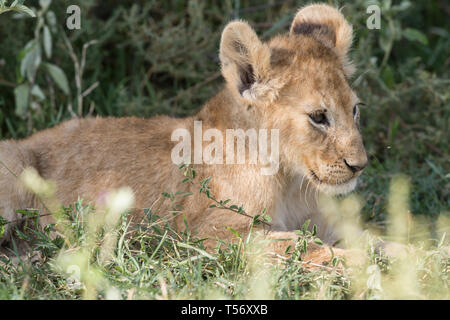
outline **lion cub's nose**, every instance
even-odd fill
[[[363,159],[359,160],[361,161],[355,160],[350,160],[344,159],[344,162],[349,169],[354,173],[356,173],[362,170],[366,167],[368,160],[367,162],[367,158]]]

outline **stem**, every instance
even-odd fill
[[[26,220],[36,218],[40,218],[46,216],[52,215],[52,213],[49,213],[45,214],[39,214],[35,216],[25,217],[3,223],[3,225],[5,225],[17,222]]]
[[[265,225],[270,227],[271,225],[271,224],[264,220],[262,220],[259,218],[255,219],[255,217],[246,213],[245,211],[225,206],[225,205],[213,197],[211,196],[207,197],[212,200],[218,204],[219,205],[215,208],[229,210],[255,220],[256,221],[258,221]]]
[[[388,47],[385,53],[382,61],[380,65],[379,72],[381,72],[387,63],[389,57],[392,50],[392,48],[394,40],[394,36],[392,33],[393,29],[394,31],[394,27],[392,21],[393,20],[389,20],[389,28],[391,31],[391,36],[389,40]]]

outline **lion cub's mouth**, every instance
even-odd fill
[[[346,194],[354,190],[356,186],[358,176],[353,176],[349,179],[338,181],[338,183],[332,184],[320,179],[314,171],[310,170],[308,171],[311,173],[306,176],[314,183],[317,189],[326,194],[331,195],[341,195]]]
[[[330,186],[340,186],[345,185],[352,181],[352,180],[356,178],[357,177],[353,176],[351,178],[341,181],[337,182],[339,183],[332,184],[328,182],[321,180],[315,173],[312,169],[309,170],[313,181],[314,181],[320,185],[324,184]]]

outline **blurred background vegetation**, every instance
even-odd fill
[[[296,9],[310,2],[295,0],[278,1],[236,0],[213,1],[153,0],[59,0],[19,1],[34,11],[35,19],[26,13],[7,12],[0,15],[0,138],[22,138],[75,116],[129,116],[149,117],[158,114],[166,114],[177,117],[192,114],[224,84],[219,69],[218,50],[221,31],[228,21],[239,18],[249,21],[263,40],[287,31]],[[449,25],[450,5],[446,0],[396,1],[371,1],[357,0],[352,2],[336,1],[322,1],[340,7],[354,27],[354,43],[351,55],[359,70],[351,83],[366,106],[362,111],[362,131],[371,160],[358,191],[364,199],[363,219],[382,228],[386,211],[388,186],[393,175],[400,173],[408,175],[412,183],[410,203],[412,214],[426,217],[431,226],[439,214],[449,214],[450,190],[449,175],[449,100],[450,30]],[[81,7],[81,30],[66,29],[67,7],[75,3]],[[366,27],[367,7],[376,3],[381,9],[381,30],[370,30]],[[6,6],[14,1],[0,0]]]

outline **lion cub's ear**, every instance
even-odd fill
[[[312,37],[331,49],[337,54],[343,64],[344,70],[347,76],[351,76],[354,71],[354,67],[349,61],[347,54],[352,42],[353,34],[352,27],[338,10],[328,5],[320,4],[313,4],[305,7],[299,10],[291,24],[290,33],[292,35],[300,34]]]
[[[251,103],[270,103],[277,96],[277,84],[270,77],[270,50],[268,46],[260,41],[254,30],[245,21],[233,21],[226,26],[222,34],[220,48],[220,56],[222,73],[229,86],[237,95]]]

